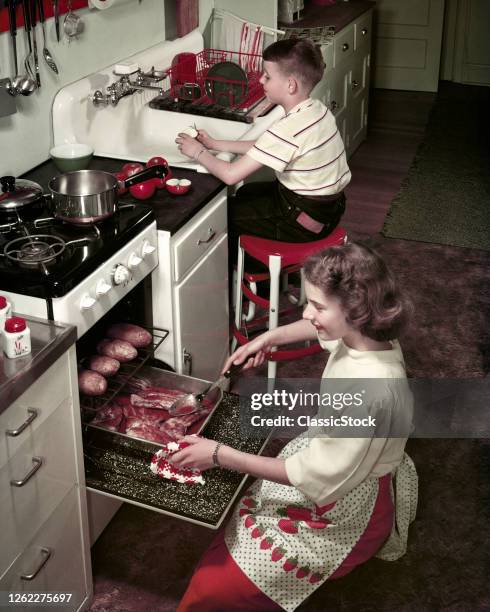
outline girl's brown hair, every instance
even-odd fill
[[[400,292],[392,274],[381,257],[374,251],[368,247],[359,243],[352,242],[341,246],[332,247],[310,257],[304,264],[305,276],[308,282],[322,290],[326,296],[333,296],[338,299],[346,317],[346,321],[364,335],[378,341],[385,341],[397,338],[399,334],[405,326],[411,310],[411,305]]]
[[[281,40],[271,44],[264,50],[263,55],[264,60],[278,63],[281,72],[286,76],[293,75],[305,85],[310,91],[322,78],[325,66],[320,48],[308,39],[290,38]]]

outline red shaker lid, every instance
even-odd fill
[[[23,331],[26,329],[26,322],[24,318],[18,317],[12,317],[5,320],[5,331],[12,333]]]
[[[0,309],[2,309],[6,307],[7,305],[7,299],[3,296],[0,295]]]

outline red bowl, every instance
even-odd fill
[[[186,193],[190,190],[191,185],[191,181],[187,179],[182,179],[172,178],[167,180],[165,186],[167,190],[171,193],[175,195],[182,195]]]

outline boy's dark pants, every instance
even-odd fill
[[[277,181],[249,183],[243,186],[228,201],[229,262],[236,262],[239,235],[247,234],[269,239],[298,243],[319,240],[329,235],[338,224],[345,209],[345,196],[343,192],[334,196],[307,198],[288,190]],[[316,229],[323,224],[321,231],[312,231],[306,228],[297,221],[298,216],[303,221],[305,214],[300,217],[301,213],[305,213],[316,223]]]

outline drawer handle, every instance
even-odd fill
[[[367,28],[363,28],[361,31],[362,35],[365,36],[367,34],[368,30]]]
[[[342,49],[344,52],[348,50],[349,49],[349,45],[348,43],[344,43],[342,46]]]
[[[359,85],[359,84],[360,83],[355,80],[353,80],[352,83],[352,89],[356,89]]]
[[[38,471],[41,466],[43,462],[42,457],[32,457],[32,461],[34,464],[33,468],[20,480],[11,480],[10,482],[12,486],[21,487],[25,485],[34,474]]]
[[[187,374],[188,376],[192,376],[192,354],[185,348],[183,348],[183,353],[182,351],[183,359],[183,364],[187,369]]]
[[[50,558],[52,550],[46,547],[41,547],[41,552],[43,556],[40,563],[36,569],[30,574],[23,574],[20,576],[22,580],[30,581],[34,579]]]
[[[29,426],[38,415],[38,410],[31,408],[27,409],[27,411],[30,415],[23,424],[16,429],[6,430],[6,436],[16,437]]]
[[[213,240],[216,235],[216,232],[215,232],[212,227],[208,228],[208,237],[204,240],[199,239],[197,242],[197,245],[206,244]]]
[[[331,111],[334,111],[337,107],[338,105],[336,101],[334,100],[330,102],[330,107]]]

